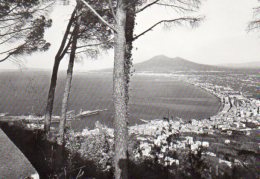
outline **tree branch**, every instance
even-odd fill
[[[27,9],[26,11],[19,11],[15,13],[10,14],[7,16],[22,16],[24,13],[28,14],[26,13],[32,14],[36,13],[40,11],[46,11],[46,9],[47,9],[56,3],[57,2],[53,1],[51,2],[45,6],[43,8],[41,5],[37,6],[34,8]]]
[[[17,48],[13,48],[5,51],[4,52],[0,52],[0,55],[8,53],[13,53],[16,49],[17,51],[18,46]],[[22,44],[21,46],[25,44],[26,43]]]
[[[160,3],[156,3],[156,5],[168,7],[176,8],[183,11],[188,11],[193,12],[195,11],[191,8],[186,8],[181,6],[170,4]]]
[[[1,59],[0,58],[0,63],[8,59],[12,54],[13,53],[9,53],[5,58]]]
[[[106,25],[115,32],[117,32],[117,30],[110,24],[102,17],[100,16],[98,12],[94,9],[93,9],[91,5],[89,5],[86,1],[82,0],[79,0],[83,3],[96,15],[101,21],[103,23]]]
[[[68,24],[66,28],[65,34],[64,35],[59,49],[55,57],[55,58],[60,57],[63,52],[64,48],[66,44],[67,39],[70,31],[70,29],[73,23],[76,12],[77,7],[76,6],[72,13]]]
[[[30,27],[22,29],[21,29],[14,31],[9,32],[4,34],[0,34],[0,37],[7,36],[5,35],[10,35],[16,33],[18,33],[22,31],[28,30],[33,28],[34,27]]]
[[[108,40],[100,43],[92,44],[85,45],[81,46],[78,46],[77,49],[84,48],[85,47],[96,46],[100,45],[105,44],[110,41],[114,39],[112,38]]]
[[[18,5],[17,5],[11,9],[7,12],[1,15],[0,18],[1,18],[8,15],[10,13],[18,7]]]
[[[0,42],[0,46],[1,45],[7,42],[16,36],[14,35],[10,36],[9,38],[7,38]]]
[[[155,4],[161,0],[155,0],[155,1],[151,3],[136,11],[136,13],[142,12],[142,11],[151,6]]]
[[[97,50],[91,49],[84,49],[86,50],[82,50],[75,53],[77,54],[82,53],[88,53],[92,52],[93,53],[97,53]]]
[[[2,23],[4,24],[6,25],[1,26],[0,29],[4,29],[12,26],[17,24],[17,22],[12,23],[11,24],[9,23]]]
[[[180,23],[182,21],[189,21],[191,23],[195,23],[200,21],[202,19],[200,18],[184,17],[183,18],[179,18],[170,20],[162,20],[156,23],[144,31],[138,35],[136,35],[133,39],[133,41],[137,39],[141,36],[152,30],[154,29],[152,28],[154,28],[162,23]]]
[[[11,18],[7,19],[3,18],[1,19],[0,17],[0,22],[14,21],[15,20],[22,19],[22,17],[17,17],[15,18]]]
[[[60,57],[61,60],[67,52],[72,42],[72,39],[73,35],[71,35],[69,40],[66,46],[62,52],[59,57]]]

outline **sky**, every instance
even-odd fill
[[[186,26],[175,26],[169,29],[163,26],[159,26],[136,41],[134,42],[133,59],[133,63],[138,63],[149,59],[157,55],[165,55],[169,57],[181,57],[194,62],[198,63],[215,65],[216,64],[243,63],[254,61],[260,61],[259,55],[260,41],[260,31],[247,32],[247,27],[248,23],[253,17],[253,8],[259,5],[257,0],[202,0],[202,5],[198,14],[206,17],[199,27],[193,28]],[[51,11],[50,16],[53,20],[53,26],[46,31],[46,39],[51,42],[51,47],[46,53],[38,52],[31,55],[26,55],[18,58],[22,60],[25,68],[33,68],[52,69],[54,61],[54,57],[57,51],[67,24],[70,14],[74,6],[74,2],[67,6],[60,6],[56,7]],[[172,9],[162,8],[154,6],[137,15],[137,25],[135,29],[135,34],[138,34],[158,21],[162,19],[166,19],[177,18],[176,14]],[[82,71],[94,70],[113,67],[113,50],[101,54],[97,59],[91,59],[88,57],[84,56],[81,61],[75,64],[75,70]],[[0,63],[0,69],[13,69],[20,68],[16,65],[9,61]],[[68,58],[61,63],[60,69],[64,70],[67,68]]]

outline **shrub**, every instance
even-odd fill
[[[113,151],[113,147],[114,143],[113,138],[106,128],[106,127],[98,123],[96,125],[96,129],[91,133],[83,137],[81,137],[80,142],[81,144],[79,150],[78,150],[81,156],[90,161],[93,161],[96,166],[101,170],[103,171],[107,171],[111,170],[112,164],[112,159],[114,154]]]

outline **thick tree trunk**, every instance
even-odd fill
[[[117,26],[116,24],[117,33],[115,33],[114,61],[113,84],[113,96],[115,115],[114,113],[115,143],[115,154],[114,158],[115,172],[115,179],[119,179],[123,178],[124,179],[128,178],[128,149],[127,144],[128,140],[127,115],[126,94],[126,90],[125,85],[126,87],[125,66],[125,58],[126,44],[125,33],[126,15],[126,11],[125,6],[126,8],[125,0],[119,0],[117,5],[116,16]]]
[[[68,104],[71,86],[72,79],[73,73],[73,69],[75,57],[76,52],[78,35],[80,22],[80,17],[78,17],[75,25],[74,30],[72,34],[72,44],[71,49],[70,58],[67,71],[67,74],[65,87],[64,94],[62,102],[61,118],[59,126],[59,137],[58,142],[60,145],[64,145],[65,141],[64,141],[66,122],[66,115],[68,108]],[[77,15],[79,14],[79,10],[77,10]]]
[[[51,119],[53,108],[54,99],[55,95],[56,84],[58,72],[59,65],[69,46],[69,41],[66,46],[66,42],[67,40],[69,35],[70,29],[72,25],[76,11],[76,9],[75,9],[72,14],[70,18],[70,20],[67,26],[66,31],[63,37],[63,39],[61,43],[61,45],[55,57],[55,59],[52,74],[50,86],[48,96],[46,108],[45,113],[44,130],[46,134],[46,137],[49,138],[50,127],[51,123]]]

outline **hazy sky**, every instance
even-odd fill
[[[162,54],[171,57],[179,56],[198,63],[211,64],[236,63],[241,63],[253,61],[260,61],[259,55],[260,43],[260,31],[258,31],[248,33],[246,30],[248,22],[252,19],[253,13],[252,9],[258,5],[256,0],[204,0],[199,14],[206,16],[206,19],[202,22],[200,26],[194,29],[185,26],[181,27],[174,27],[171,29],[166,29],[161,26],[148,33],[134,43],[136,49],[133,51],[134,57],[134,63],[136,63],[147,60],[154,56]],[[61,41],[64,30],[71,11],[73,7],[72,3],[69,7],[54,8],[51,14],[53,21],[53,27],[47,31],[46,38],[50,41],[52,45],[50,50],[44,53],[37,53],[31,56],[24,56],[20,58],[24,60],[26,68],[40,68],[51,69],[53,64],[55,54]],[[140,32],[161,19],[171,19],[171,17],[176,17],[172,9],[153,7],[137,15],[137,25],[135,30],[135,34],[141,33]],[[95,60],[84,57],[84,61],[75,65],[76,70],[89,70],[112,67],[113,65],[113,51],[111,50]],[[17,66],[9,62],[0,63],[0,68],[17,68]],[[61,69],[66,69],[68,60],[66,58],[61,65]]]

